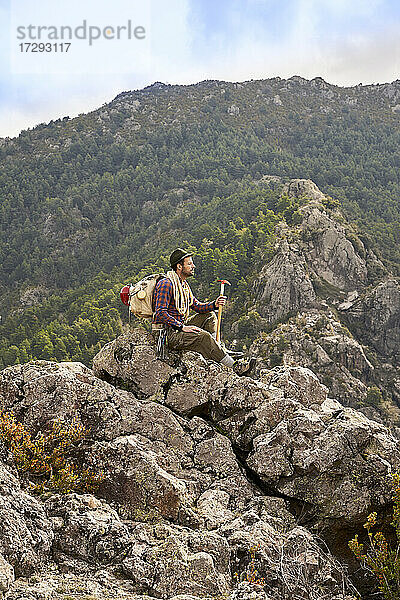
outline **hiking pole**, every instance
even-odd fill
[[[218,310],[217,328],[216,331],[216,341],[220,343],[220,331],[222,315],[222,305],[219,305]],[[217,280],[221,283],[220,296],[224,296],[224,291],[225,285],[231,285],[229,281],[225,280]]]

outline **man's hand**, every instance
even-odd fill
[[[215,300],[215,304],[218,308],[220,306],[224,306],[226,304],[227,298],[226,296],[220,296]]]
[[[194,333],[201,332],[202,330],[202,329],[196,326],[190,326],[184,325],[181,331],[187,333]]]

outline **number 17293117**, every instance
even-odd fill
[[[50,52],[55,52],[66,53],[70,50],[71,43],[64,42],[60,43],[40,43],[24,42],[19,44],[20,52],[33,52],[37,53]]]

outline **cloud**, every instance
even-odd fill
[[[168,83],[187,84],[206,79],[219,79],[234,81],[280,76],[286,78],[296,74],[308,78],[321,76],[328,81],[340,85],[389,81],[398,78],[400,52],[399,41],[400,7],[389,0],[301,0],[287,0],[283,3],[272,0],[170,0],[151,0],[150,63],[146,69],[137,69],[133,59],[130,72],[118,73],[118,65],[108,73],[86,75],[71,73],[49,73],[20,75],[12,72],[7,64],[9,41],[8,16],[4,6],[0,4],[0,136],[16,135],[21,129],[67,115],[73,116],[96,108],[122,91],[139,88],[158,80]],[[110,19],[113,15],[111,8],[116,2],[104,4],[93,0],[72,0],[68,5],[72,18],[79,20],[96,12],[96,19]],[[13,0],[22,6],[29,0]],[[128,6],[131,0],[117,0]],[[48,0],[37,0],[36,6]]]
[[[14,87],[8,92],[7,99],[2,99],[2,108],[0,114],[0,136],[16,136],[23,129],[31,128],[40,123],[58,119],[68,115],[72,117],[84,112],[88,112],[97,108],[117,95],[121,90],[136,87],[123,79],[115,81],[111,85],[96,81],[91,83],[87,81],[84,87],[78,87],[76,82],[63,79],[57,83],[57,77],[46,83],[37,77],[28,77],[24,82],[14,83]]]
[[[399,78],[400,68],[400,50],[399,27],[392,26],[383,31],[377,32],[372,35],[365,35],[349,36],[341,42],[340,47],[331,44],[327,49],[326,63],[328,72],[333,81],[337,81],[343,85],[353,85],[357,82],[362,83],[375,83],[390,82]]]
[[[78,55],[74,60],[76,68],[53,70],[40,67],[40,61],[44,56],[32,55],[31,59],[39,62],[38,73],[21,73],[10,68],[9,59],[10,54],[8,37],[10,16],[5,10],[0,8],[1,26],[6,35],[2,37],[3,43],[1,48],[4,66],[1,70],[0,81],[0,136],[13,136],[18,134],[22,128],[32,127],[41,122],[46,122],[66,115],[75,116],[82,112],[88,112],[109,101],[122,91],[140,88],[158,79],[174,81],[181,74],[180,61],[187,53],[188,33],[185,18],[186,0],[170,0],[167,8],[160,0],[153,0],[151,4],[152,14],[152,22],[149,28],[150,61],[145,70],[139,68],[134,56],[126,58],[130,67],[121,73],[120,63],[125,56],[127,49],[119,44],[122,53],[120,61],[114,60],[110,68],[105,68],[105,61],[97,55],[98,73],[82,74],[76,62],[83,61],[83,57]],[[132,0],[120,0],[107,3],[108,9],[93,0],[74,0],[67,5],[68,13],[67,23],[81,23],[83,18],[92,19],[92,23],[113,23],[116,18],[111,8],[124,4],[126,9],[132,10]],[[46,14],[43,9],[49,6],[49,0],[37,0],[38,12],[41,22],[46,23],[62,24],[61,12]],[[18,11],[14,18],[14,27],[16,18],[21,19],[28,0],[14,0],[18,5]],[[124,17],[134,17],[134,13],[125,12]],[[121,20],[121,13],[117,11],[117,15]]]
[[[11,0],[11,72],[15,74],[26,74],[54,75],[107,74],[135,73],[137,75],[149,72],[150,32],[150,4],[139,0],[115,0],[109,3],[99,3],[92,0],[70,0],[66,3],[54,3],[54,0],[37,0],[34,4],[29,0]]]
[[[355,85],[361,81],[365,83],[392,80],[398,78],[399,56],[398,26],[400,22],[390,4],[382,0],[356,0],[350,4],[342,0],[288,0],[280,11],[276,15],[276,3],[257,0],[247,0],[246,4],[264,9],[262,19],[258,10],[243,12],[243,19],[230,31],[220,29],[208,38],[207,65],[208,72],[212,72],[212,78],[225,79],[232,81],[279,76],[285,78],[297,74],[307,78],[321,76],[328,81],[340,85]],[[237,1],[225,6],[225,22],[233,22],[229,11],[237,14]]]
[[[329,10],[333,15],[340,16],[344,16],[348,18],[352,16],[372,16],[386,4],[389,4],[383,0],[352,0],[352,2],[348,2],[348,0],[304,0],[309,3],[313,10],[323,10],[321,9]]]

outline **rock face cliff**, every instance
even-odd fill
[[[398,428],[400,424],[399,414],[400,398],[400,281],[389,274],[379,259],[365,245],[345,219],[332,199],[325,197],[312,181],[296,179],[283,186],[282,193],[301,201],[293,226],[280,223],[276,230],[276,245],[274,257],[263,266],[254,284],[255,307],[259,315],[260,329],[264,330],[250,349],[260,358],[259,370],[280,364],[302,366],[312,369],[328,387],[330,394],[345,404],[360,409],[370,417]]]
[[[310,599],[348,600],[354,590],[347,573],[348,554],[346,541],[361,527],[370,510],[376,510],[385,520],[390,502],[386,473],[400,467],[399,444],[386,427],[329,397],[327,389],[309,369],[290,365],[261,370],[257,379],[239,378],[228,368],[204,361],[198,354],[171,354],[166,362],[156,360],[152,338],[143,330],[134,330],[104,347],[94,360],[93,371],[78,363],[55,363],[40,361],[7,368],[0,375],[0,408],[9,411],[33,433],[49,431],[55,419],[74,419],[86,428],[87,437],[77,450],[80,459],[105,475],[95,495],[84,493],[30,495],[27,479],[20,481],[11,453],[1,452],[0,592],[6,600],[48,600],[69,598],[130,599],[159,598],[181,600],[217,598],[269,600]]]
[[[277,230],[276,252],[272,261],[264,266],[255,284],[255,292],[258,299],[261,314],[272,324],[289,313],[310,307],[320,306],[322,300],[336,301],[346,298],[348,294],[359,294],[371,281],[369,270],[373,264],[376,273],[385,274],[385,268],[371,251],[367,251],[361,239],[352,232],[337,208],[329,208],[329,201],[311,180],[293,180],[283,188],[283,193],[301,200],[304,204],[298,209],[296,217],[298,224],[291,227],[279,223]]]

